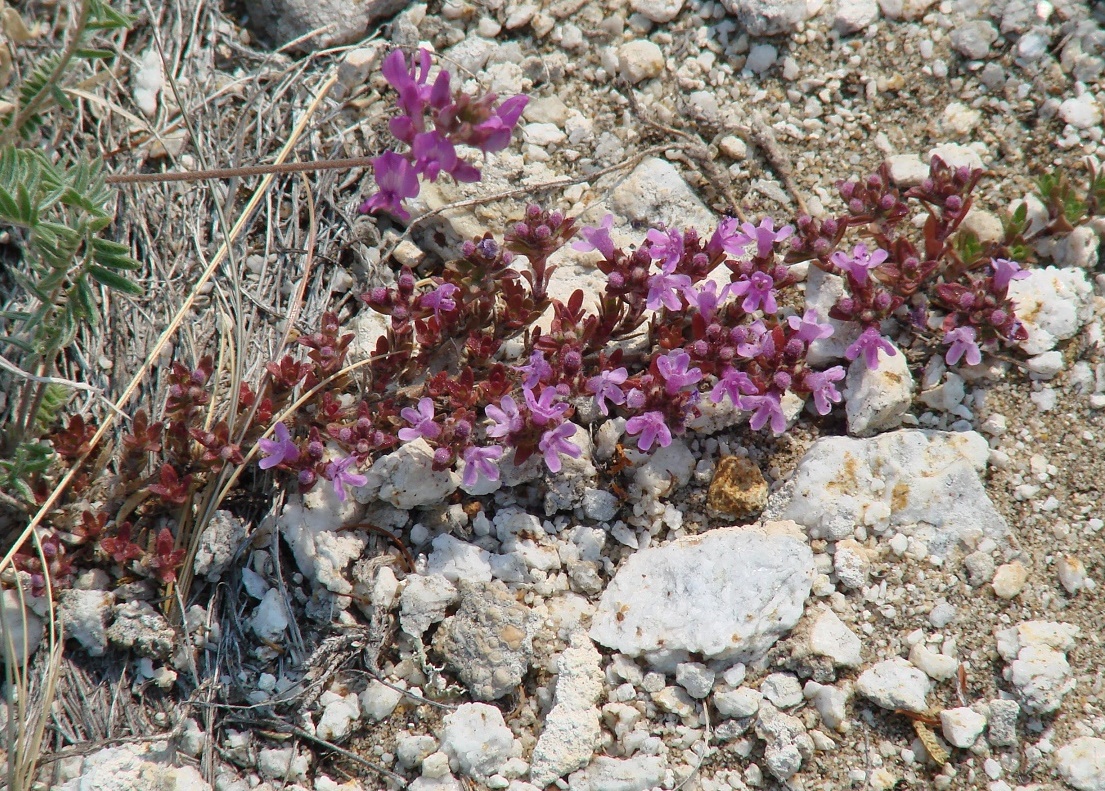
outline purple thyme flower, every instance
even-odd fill
[[[524,422],[516,403],[511,396],[507,395],[502,397],[499,408],[492,404],[485,407],[485,414],[497,423],[486,431],[489,437],[500,438],[505,437],[522,429]]]
[[[500,151],[506,148],[510,141],[512,132],[529,100],[528,96],[520,95],[515,95],[501,102],[494,115],[476,126],[473,131],[473,144],[485,153],[492,153]]]
[[[640,409],[646,403],[646,397],[642,390],[633,387],[626,395],[626,406],[631,409]]]
[[[763,395],[751,395],[742,397],[741,409],[754,412],[749,423],[751,430],[758,431],[766,424],[770,423],[772,432],[778,435],[784,432],[786,425],[786,419],[781,407],[780,396],[777,392],[769,392]]]
[[[355,456],[348,456],[329,462],[324,471],[324,477],[332,481],[334,490],[340,501],[344,502],[346,498],[345,486],[350,486],[354,487],[363,486],[367,483],[367,476],[347,470],[358,463]]]
[[[716,314],[717,308],[728,292],[728,286],[723,287],[719,293],[716,281],[707,280],[695,286],[685,289],[683,294],[688,303],[695,308],[707,323],[711,322]]]
[[[551,473],[558,473],[561,469],[560,453],[573,458],[579,458],[581,454],[581,449],[567,439],[576,433],[576,425],[571,422],[564,422],[544,432],[539,443],[539,449],[543,454],[545,462]]]
[[[834,253],[829,260],[850,275],[859,285],[866,285],[869,271],[876,268],[888,258],[888,253],[880,248],[876,248],[873,252],[869,253],[866,245],[861,243],[855,246],[851,255],[842,251]]]
[[[1026,270],[1022,269],[1018,263],[1009,259],[999,258],[992,259],[993,277],[994,288],[999,291],[1003,291],[1007,288],[1010,281],[1023,279],[1029,277],[1030,273]]]
[[[606,259],[612,259],[614,254],[614,244],[609,234],[614,218],[612,214],[606,214],[598,226],[583,226],[579,232],[583,239],[572,244],[573,249],[580,252],[598,251]]]
[[[658,370],[665,381],[665,392],[669,395],[674,395],[684,387],[693,385],[701,380],[703,376],[702,371],[698,368],[689,368],[691,359],[689,354],[681,350],[673,350],[666,355],[658,357],[656,361]]]
[[[658,411],[648,411],[641,415],[634,416],[627,421],[625,428],[630,435],[639,434],[638,447],[642,452],[648,452],[656,442],[662,448],[670,445],[672,441],[672,434],[665,422],[663,414]]]
[[[710,400],[714,403],[720,403],[724,397],[728,396],[733,404],[739,406],[743,395],[753,395],[758,393],[758,389],[747,374],[732,367],[728,367],[710,393]]]
[[[724,250],[732,255],[739,256],[748,254],[747,247],[756,244],[756,258],[766,258],[771,254],[776,243],[785,240],[793,234],[794,228],[788,225],[775,231],[772,218],[766,216],[757,227],[746,221],[740,226],[741,232],[736,231],[737,220],[732,218],[724,221],[718,229]]]
[[[432,398],[424,397],[419,399],[417,409],[408,407],[401,410],[400,414],[402,418],[410,423],[413,427],[400,429],[398,433],[399,438],[404,441],[412,441],[420,438],[433,439],[439,436],[442,428],[434,422],[435,409]]]
[[[807,370],[804,375],[805,384],[812,394],[816,410],[821,415],[827,415],[831,410],[831,403],[840,403],[842,396],[833,383],[846,377],[844,367],[837,365],[822,372]]]
[[[465,467],[462,479],[462,486],[471,487],[476,483],[480,474],[490,481],[497,481],[500,476],[499,468],[494,462],[498,461],[503,455],[503,448],[494,444],[486,447],[470,446],[464,450],[463,456]]]
[[[458,307],[452,296],[461,289],[453,283],[441,283],[432,291],[421,296],[420,303],[421,307],[432,309],[435,315],[440,318],[442,312],[450,312]]]
[[[563,402],[554,404],[553,401],[558,395],[556,388],[547,386],[542,388],[540,395],[535,399],[532,389],[524,388],[523,392],[533,420],[538,426],[543,426],[552,421],[560,420],[570,407],[569,403]]]
[[[864,355],[865,365],[871,371],[877,370],[879,349],[886,352],[887,356],[895,356],[897,351],[893,344],[884,338],[877,327],[871,325],[863,331],[857,340],[846,349],[845,356],[847,360],[855,360],[860,354]]]
[[[431,181],[435,181],[442,171],[449,173],[456,169],[458,158],[454,145],[443,135],[436,130],[420,133],[415,136],[411,145],[411,155],[414,160],[413,166],[416,172],[421,174]]]
[[[771,276],[762,272],[753,272],[750,278],[737,281],[728,286],[731,293],[737,296],[744,296],[745,298],[741,306],[743,310],[749,313],[761,308],[765,314],[774,314],[777,310],[777,305],[774,294],[774,282]]]
[[[957,365],[964,356],[967,364],[976,365],[982,361],[981,349],[976,341],[977,333],[973,327],[966,326],[955,328],[945,334],[943,342],[950,345],[946,353],[946,361],[948,365]]]
[[[830,337],[834,331],[832,325],[828,323],[822,324],[818,321],[819,317],[816,308],[809,308],[801,318],[797,316],[790,316],[787,320],[791,329],[797,331],[797,337],[802,341],[808,344],[816,340]]]
[[[431,58],[429,51],[420,48],[417,57],[412,56],[409,70],[402,50],[395,49],[386,57],[381,67],[381,73],[399,95],[397,104],[406,114],[391,121],[392,132],[400,139],[410,143],[413,131],[422,128],[422,117],[425,107],[430,101],[435,87],[441,92],[448,93],[448,73],[443,71],[438,75],[438,82],[445,82],[442,87],[428,85],[428,81]]]
[[[730,334],[731,339],[735,342],[738,355],[745,358],[750,359],[757,357],[763,352],[765,347],[764,342],[765,336],[770,336],[762,320],[757,320],[749,325],[735,327]]]
[[[646,306],[649,310],[658,311],[662,306],[674,311],[680,309],[682,303],[679,298],[679,292],[688,289],[691,285],[691,278],[686,275],[674,275],[666,273],[659,273],[649,277],[648,282],[649,289],[646,300]]]
[[[405,158],[391,151],[386,151],[373,160],[374,175],[379,191],[361,204],[358,210],[362,213],[373,213],[380,210],[388,211],[401,220],[408,220],[411,214],[402,207],[402,200],[417,196],[420,188],[415,170]]]
[[[297,445],[291,439],[288,429],[283,422],[278,422],[274,428],[275,440],[265,438],[258,440],[258,444],[265,456],[257,465],[262,469],[267,470],[284,463],[291,464],[298,460],[299,452]]]
[[[651,243],[648,252],[653,259],[661,262],[662,271],[666,274],[670,274],[680,262],[684,252],[684,242],[683,235],[678,229],[670,229],[666,231],[650,229],[646,236],[647,240]]]
[[[625,382],[628,377],[628,373],[626,367],[620,367],[612,371],[602,370],[598,375],[587,380],[586,385],[587,391],[593,394],[596,402],[601,413],[606,416],[609,412],[606,402],[607,400],[616,405],[624,404],[626,400],[625,392],[618,386]]]
[[[543,380],[551,378],[554,372],[551,366],[545,359],[543,352],[535,349],[531,354],[529,364],[520,366],[512,366],[514,370],[527,374],[522,385],[526,391],[533,389]]]

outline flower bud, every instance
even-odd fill
[[[519,221],[513,227],[513,231],[514,235],[520,238],[524,238],[528,236],[530,232],[530,228],[527,223]]]
[[[833,237],[836,235],[839,229],[839,224],[837,220],[833,218],[829,218],[824,221],[821,227],[822,231],[826,236]]]
[[[885,311],[889,309],[892,303],[892,297],[887,291],[880,291],[875,296],[873,302],[874,308],[879,311]]]
[[[946,209],[952,212],[957,212],[961,210],[963,205],[962,199],[957,195],[950,195],[945,200],[944,205]]]
[[[616,290],[620,290],[625,287],[625,277],[621,272],[615,271],[608,274],[608,283],[611,288]]]
[[[705,335],[708,340],[712,342],[717,342],[721,338],[723,330],[722,326],[716,322],[713,322],[707,326],[705,331]]]
[[[537,226],[534,232],[534,237],[539,241],[544,242],[551,238],[553,232],[547,224],[542,224]]]
[[[826,238],[818,238],[813,241],[812,250],[813,254],[818,257],[823,257],[828,255],[832,249],[832,244]]]
[[[476,243],[476,249],[481,256],[488,259],[492,259],[496,257],[499,251],[499,247],[495,240],[490,238],[485,238]]]
[[[881,192],[885,186],[882,179],[878,174],[873,174],[867,178],[867,187],[874,192]]]
[[[958,301],[958,307],[962,310],[970,310],[976,303],[976,298],[974,294],[970,292],[965,292],[960,297]]]
[[[1008,320],[1008,316],[1007,312],[1001,309],[997,309],[992,311],[989,318],[991,324],[995,326],[1001,326]]]
[[[454,436],[460,439],[466,439],[471,436],[473,427],[471,422],[467,420],[461,420],[456,423],[453,429]]]
[[[312,469],[310,468],[300,469],[298,476],[298,481],[301,487],[308,488],[314,485],[317,480],[317,473]]]
[[[718,359],[726,363],[731,361],[736,355],[736,350],[730,346],[722,346],[718,351]]]
[[[433,465],[439,469],[448,466],[452,460],[452,453],[447,447],[439,447],[434,451],[433,460]]]
[[[777,371],[773,377],[773,382],[779,390],[786,390],[790,388],[792,380],[792,378],[790,374],[784,371]]]
[[[468,240],[463,242],[461,248],[461,255],[465,258],[470,258],[474,255],[476,247],[474,241]]]
[[[404,269],[400,274],[397,280],[397,283],[399,291],[405,293],[409,293],[413,291],[415,284],[414,276],[410,270]]]
[[[536,204],[529,204],[526,208],[526,216],[528,219],[535,220],[539,218],[542,212],[541,207]]]
[[[801,339],[795,336],[788,340],[784,348],[784,354],[787,359],[794,360],[802,356],[805,350],[805,344]]]
[[[639,409],[644,406],[646,400],[644,394],[641,390],[634,388],[627,395],[626,405],[631,409]]]
[[[564,216],[562,212],[558,211],[554,211],[549,213],[547,220],[548,225],[557,228],[564,223]]]
[[[844,182],[839,185],[839,192],[843,200],[847,202],[853,198],[857,185],[855,182],[847,181],[849,182]]]
[[[931,193],[935,187],[935,183],[931,177],[926,177],[921,184],[921,190],[927,193]]]
[[[848,202],[848,207],[850,211],[854,214],[862,214],[864,210],[864,204],[861,200],[857,198],[852,200]]]
[[[889,211],[894,208],[897,203],[897,199],[892,193],[885,193],[879,200],[879,208],[883,211]]]
[[[316,440],[308,443],[307,448],[307,452],[310,457],[316,459],[321,459],[324,454],[324,444],[320,441]],[[347,433],[351,434],[348,429],[343,429],[341,433]],[[344,440],[348,442],[348,439]]]
[[[856,308],[855,301],[849,297],[843,297],[837,303],[837,307],[842,313],[850,314],[854,312]]]
[[[572,349],[562,356],[565,373],[573,374],[579,371],[582,366],[582,355],[578,350]]]
[[[348,443],[352,441],[353,437],[353,431],[348,427],[342,427],[338,432],[338,440],[344,443]],[[310,443],[308,447],[310,453],[310,448],[317,443]]]
[[[709,351],[709,344],[704,340],[698,340],[692,345],[692,349],[694,356],[700,359],[705,358]]]

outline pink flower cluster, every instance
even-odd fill
[[[497,95],[489,93],[477,96],[451,90],[449,72],[441,69],[431,83],[430,78],[431,54],[422,48],[408,66],[402,51],[396,50],[385,57],[381,72],[398,94],[397,104],[402,113],[390,121],[390,130],[395,137],[410,147],[403,155],[389,150],[374,159],[374,177],[379,190],[359,206],[362,213],[386,211],[404,221],[411,217],[402,202],[418,195],[420,176],[433,181],[443,172],[462,182],[474,182],[480,179],[480,170],[458,155],[456,146],[464,144],[490,154],[505,148],[528,100],[525,96],[514,96],[496,105]]]

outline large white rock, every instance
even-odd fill
[[[927,696],[933,684],[925,674],[900,656],[876,664],[859,676],[856,683],[857,691],[880,706],[890,710],[903,709],[920,713],[928,711]]]
[[[833,437],[818,439],[799,462],[787,503],[780,509],[780,515],[808,528],[811,536],[838,540],[851,537],[856,526],[863,525],[880,532],[892,527],[927,544],[929,552],[939,557],[947,557],[960,541],[988,536],[999,541],[1009,532],[1006,522],[990,502],[978,474],[985,470],[989,455],[988,443],[979,433],[900,430],[868,439]]]
[[[1078,791],[1105,791],[1105,740],[1093,737],[1079,737],[1058,750],[1057,757],[1058,771],[1065,782]]]
[[[438,574],[429,575],[409,575],[400,596],[400,624],[403,631],[412,636],[419,638],[431,624],[442,621],[446,615],[447,608],[458,600],[459,596],[457,589],[449,580]]]
[[[914,381],[904,354],[899,349],[892,357],[880,349],[878,353],[878,368],[874,370],[869,369],[861,356],[849,365],[843,389],[849,435],[862,437],[870,436],[901,426],[903,415],[909,410],[913,400]]]
[[[350,733],[354,723],[358,720],[361,714],[361,709],[357,693],[343,695],[328,690],[322,694],[319,701],[323,709],[316,728],[316,735],[321,738],[333,742],[340,741],[346,738]]]
[[[58,616],[64,625],[64,634],[77,640],[91,656],[102,656],[107,647],[106,623],[114,602],[114,595],[109,591],[94,590],[68,589],[59,592]]]
[[[947,709],[940,712],[940,717],[943,735],[951,745],[961,749],[971,748],[986,727],[986,716],[968,707],[959,707],[951,709]]]
[[[763,703],[760,708],[756,725],[756,735],[766,742],[764,757],[765,763],[772,775],[784,782],[794,775],[800,768],[803,760],[812,757],[814,745],[801,720],[795,717],[782,713],[769,703]]]
[[[1034,356],[1050,350],[1060,341],[1073,337],[1089,317],[1092,288],[1083,269],[1060,269],[1054,266],[1042,269],[1031,269],[1028,278],[1010,281],[1008,292],[1015,305],[1015,312],[1026,328],[1029,337],[1019,345],[1025,353]]]
[[[829,311],[845,294],[844,280],[840,276],[828,273],[816,266],[810,265],[806,280],[805,307],[816,311],[820,321],[826,321],[833,329],[833,333],[826,338],[818,338],[810,343],[807,352],[807,363],[816,368],[823,368],[844,359],[845,351],[860,335],[860,325],[854,322],[842,321],[829,317]]]
[[[624,216],[631,222],[646,223],[653,227],[661,223],[668,227],[682,229],[693,226],[702,234],[711,233],[716,225],[716,215],[705,206],[672,163],[660,158],[650,158],[645,160],[616,185],[612,192],[611,205],[615,212]]]
[[[193,766],[177,767],[160,762],[168,757],[167,752],[154,750],[148,745],[135,744],[101,749],[88,755],[81,760],[79,776],[52,787],[57,791],[145,791],[149,789],[165,789],[169,791],[210,791],[211,787]]]
[[[603,690],[603,673],[600,666],[601,656],[584,633],[578,632],[572,637],[571,646],[563,651],[557,663],[558,674],[556,682],[554,705],[547,718],[530,760],[530,782],[541,789],[564,775],[584,767],[589,763],[601,736],[600,713],[596,706]]]
[[[377,460],[367,472],[367,484],[353,490],[354,497],[363,504],[377,498],[398,508],[407,510],[422,506],[437,505],[456,490],[460,482],[460,477],[454,470],[433,471],[432,467],[434,451],[421,437],[411,442],[405,442],[396,450]]]
[[[481,781],[497,773],[502,765],[510,758],[513,745],[513,734],[506,725],[499,709],[483,703],[463,704],[444,718],[441,748],[462,773]]]
[[[684,0],[630,0],[630,7],[636,12],[641,14],[653,22],[660,24],[668,22],[675,18],[683,8]]]
[[[569,791],[645,791],[659,786],[663,781],[667,766],[665,757],[656,755],[641,755],[626,759],[599,756],[585,768],[572,774],[569,779]]]
[[[291,549],[297,565],[306,578],[316,585],[338,594],[346,595],[352,592],[352,583],[344,577],[343,572],[350,564],[362,556],[367,545],[367,535],[354,530],[340,531],[340,527],[351,519],[359,506],[351,498],[342,504],[333,494],[333,488],[324,480],[321,486],[317,486],[303,498],[290,497],[278,521],[278,527]]]
[[[455,583],[462,580],[468,582],[490,582],[492,578],[490,555],[487,551],[473,544],[467,543],[447,534],[441,534],[432,541],[433,550],[427,559],[426,574],[438,574]]]
[[[1066,694],[1076,687],[1065,653],[1074,647],[1080,628],[1071,624],[1040,621],[1028,621],[995,633],[998,652],[1009,664],[1004,673],[1005,677],[1016,687],[1021,697],[1023,710],[1035,714],[1047,714],[1058,710]]]
[[[763,530],[740,527],[724,528],[678,540],[666,546],[638,551],[622,565],[602,596],[590,633],[594,641],[633,657],[683,652],[699,653],[708,659],[747,660],[757,658],[798,622],[812,585],[814,568],[812,552],[790,524],[771,523]]]

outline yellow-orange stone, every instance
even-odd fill
[[[762,512],[767,503],[768,487],[758,466],[747,458],[738,456],[728,456],[720,460],[709,488],[707,498],[708,507],[722,516],[738,520],[754,518]]]

